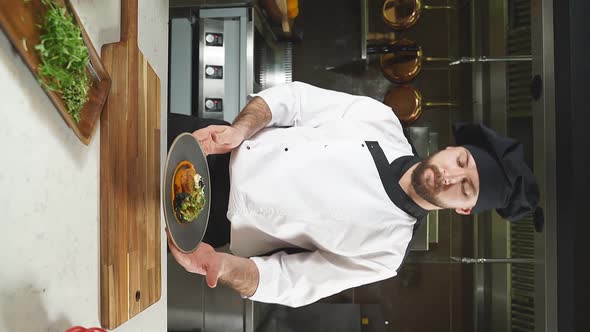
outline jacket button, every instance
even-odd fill
[[[285,148],[284,151],[288,151],[288,148]]]
[[[365,145],[363,144],[360,145],[363,147],[365,147]]]
[[[251,149],[250,146],[246,146],[246,149],[249,150]]]

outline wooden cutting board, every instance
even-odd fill
[[[157,301],[161,295],[161,275],[160,148],[160,80],[138,48],[138,0],[122,0],[121,11],[121,42],[102,46],[102,59],[112,79],[111,91],[101,117],[100,126],[100,281],[101,323],[104,328],[114,329]]]

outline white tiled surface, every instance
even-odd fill
[[[61,332],[74,325],[99,326],[99,129],[88,147],[83,145],[68,127],[18,55],[13,50],[4,33],[0,32],[0,323],[0,332],[57,331]],[[139,0],[139,46],[161,80],[162,141],[162,156],[165,155],[167,88],[168,0]],[[120,0],[72,0],[98,52],[103,44],[118,41],[120,21]],[[166,247],[162,230],[162,297],[160,301],[117,329],[116,332],[166,331]]]

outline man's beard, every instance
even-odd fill
[[[429,163],[432,157],[431,155],[428,159],[424,160],[416,167],[412,173],[411,180],[413,188],[419,196],[431,204],[435,205],[442,208],[445,208],[445,204],[441,202],[438,196],[442,190],[443,185],[441,173],[437,167]],[[425,178],[425,173],[427,170],[431,170],[434,177],[434,187],[430,187],[428,183],[431,177]]]

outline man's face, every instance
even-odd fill
[[[412,174],[412,184],[417,194],[430,203],[442,208],[451,208],[462,214],[469,214],[476,203],[479,191],[479,177],[474,159],[471,154],[466,148],[458,146],[459,147],[449,147],[430,156],[419,164],[414,170]]]

